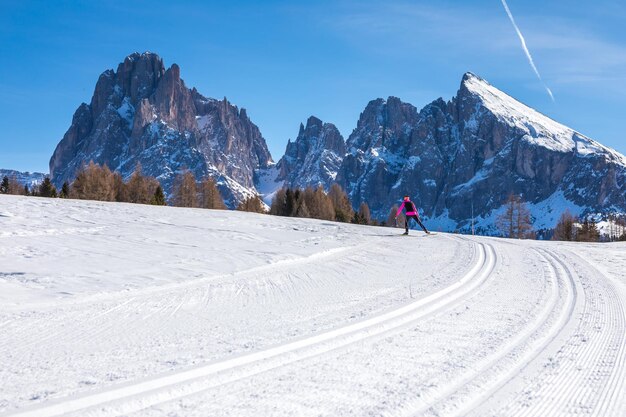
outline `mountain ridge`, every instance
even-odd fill
[[[390,206],[405,194],[412,194],[420,206],[424,217],[437,227],[447,230],[467,230],[473,213],[480,227],[494,232],[495,217],[509,193],[522,194],[532,208],[537,228],[553,227],[560,213],[567,207],[576,214],[605,213],[613,210],[626,211],[624,183],[626,179],[626,158],[617,152],[544,115],[516,100],[469,71],[463,77],[457,94],[448,102],[439,97],[419,110],[395,97],[372,99],[361,114],[356,127],[346,141],[347,152],[336,177],[338,182],[347,190],[355,206],[361,201],[368,202],[374,216],[385,220]]]
[[[158,55],[148,52],[131,54],[114,70],[110,69],[100,75],[90,104],[82,103],[76,111],[70,127],[57,147],[50,161],[51,178],[58,185],[71,177],[81,165],[92,159],[119,171],[127,178],[140,162],[145,173],[157,177],[171,193],[175,174],[189,168],[198,179],[213,175],[231,208],[243,199],[256,194],[264,195],[267,203],[278,187],[329,186],[336,181],[348,192],[355,207],[364,201],[368,203],[374,217],[386,219],[390,206],[404,194],[413,195],[426,219],[441,229],[466,230],[473,214],[484,229],[493,229],[494,218],[509,193],[521,194],[536,210],[536,223],[547,227],[555,222],[553,213],[568,206],[575,214],[604,213],[613,210],[626,212],[626,157],[522,103],[469,71],[463,75],[457,94],[447,101],[440,97],[420,109],[393,96],[371,100],[361,113],[354,129],[345,140],[334,125],[312,115],[299,129],[297,138],[288,142],[283,157],[275,164],[260,130],[249,118],[246,110],[223,100],[205,97],[194,88],[189,89],[181,78],[179,65],[173,64],[167,69]]]

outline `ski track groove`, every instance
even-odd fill
[[[97,393],[90,393],[74,398],[64,399],[9,415],[16,417],[51,417],[69,413],[80,412],[80,416],[93,415],[119,415],[143,409],[153,405],[201,392],[215,385],[205,379],[218,376],[228,372],[242,372],[246,375],[235,376],[227,381],[239,379],[312,357],[321,355],[354,343],[379,336],[451,307],[485,283],[492,274],[497,260],[494,249],[489,245],[480,243],[475,245],[477,260],[471,269],[458,281],[432,294],[425,296],[417,301],[391,311],[310,337],[304,338],[266,349],[209,364],[204,366],[118,387],[112,387]]]
[[[556,268],[564,272],[572,281],[576,281],[582,290],[582,311],[576,316],[572,315],[570,321],[577,321],[574,331],[562,344],[554,356],[549,358],[537,377],[533,378],[533,382],[516,397],[513,402],[499,411],[498,415],[509,415],[517,417],[531,416],[588,415],[594,416],[615,415],[618,411],[613,403],[601,400],[607,397],[618,396],[621,389],[621,384],[611,384],[611,376],[616,379],[623,378],[624,368],[618,364],[624,364],[624,333],[625,329],[623,308],[614,290],[605,281],[602,295],[596,293],[598,286],[593,286],[553,252],[547,250]],[[618,347],[617,360],[610,360],[613,345]],[[609,378],[603,378],[608,372]]]
[[[571,301],[569,296],[571,288],[567,289],[565,299],[559,302],[563,295],[563,291],[559,291],[561,281],[554,271],[550,270],[547,274],[550,278],[550,295],[547,302],[540,307],[540,311],[534,319],[518,333],[507,340],[503,345],[482,360],[473,364],[467,373],[461,376],[438,392],[425,403],[415,408],[409,407],[403,415],[420,415],[428,411],[437,414],[436,410],[450,404],[455,406],[456,410],[446,409],[444,415],[450,416],[463,415],[490,393],[509,380],[512,374],[517,373],[519,368],[524,365],[525,356],[517,360],[506,358],[517,350],[524,350],[525,344],[537,344],[544,346],[555,337],[565,324],[569,315]],[[465,407],[459,407],[453,400],[458,394],[465,395]],[[496,371],[490,373],[497,364],[499,368],[507,366],[509,371],[499,376]],[[546,333],[541,335],[538,341],[531,341],[532,337],[539,333]],[[533,349],[526,349],[526,356],[533,354]],[[473,388],[469,394],[462,391],[471,386]],[[544,263],[544,273],[547,259],[540,255]],[[479,379],[488,379],[482,385]],[[558,316],[553,324],[553,315]],[[515,286],[519,287],[521,283],[519,281]],[[547,325],[548,329],[544,329]]]

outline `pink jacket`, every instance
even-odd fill
[[[406,211],[407,210],[405,214],[408,216],[413,215],[415,215],[419,217],[419,215],[416,209],[415,210],[415,205],[410,200],[408,201],[404,201],[399,208],[396,214],[396,218],[402,211],[404,207],[405,209],[405,204],[406,204]],[[405,203],[409,203],[411,204],[407,204]]]

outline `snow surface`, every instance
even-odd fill
[[[559,416],[622,416],[626,414],[626,269],[625,244],[570,244],[471,237],[448,234],[399,236],[399,230],[235,212],[8,196],[0,196],[0,416],[290,416],[294,415]]]
[[[255,187],[264,202],[267,206],[271,206],[273,200],[277,192],[285,186],[284,181],[278,179],[279,174],[280,172],[276,164],[274,164],[265,169],[258,169],[255,173]]]

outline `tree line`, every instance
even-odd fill
[[[597,242],[602,240],[615,241],[626,241],[626,216],[613,214],[608,215],[609,230],[607,235],[601,235],[596,222],[588,215],[581,218],[575,217],[567,208],[560,217],[552,233],[551,240],[560,241]],[[523,239],[535,239],[536,235],[532,227],[531,213],[521,196],[512,194],[506,199],[504,212],[496,218],[496,226],[505,237]]]
[[[14,177],[4,176],[0,182],[0,194],[49,197],[55,198],[59,196],[56,189],[48,177],[45,177],[41,184],[35,184],[31,189],[27,184],[23,185]]]
[[[4,177],[0,183],[0,194],[7,194],[81,199],[159,205],[213,209],[228,209],[215,181],[210,175],[198,182],[192,172],[185,170],[175,177],[171,195],[168,202],[159,181],[155,178],[143,174],[140,163],[126,182],[119,172],[113,172],[105,165],[99,165],[92,161],[80,169],[75,179],[71,184],[66,181],[58,191],[48,177],[31,188],[18,182],[16,178]],[[394,220],[398,205],[391,208],[387,221],[379,222],[372,218],[368,205],[363,201],[356,212],[347,194],[339,184],[333,184],[327,193],[322,186],[301,189],[285,187],[277,191],[268,212],[259,195],[251,195],[238,204],[236,210],[291,217],[299,217],[360,224],[404,227],[404,216]],[[496,219],[496,227],[505,238],[532,239],[538,237],[532,227],[531,213],[521,196],[510,194],[505,202],[503,211]],[[601,238],[597,225],[589,216],[579,219],[566,210],[561,216],[551,236],[551,240],[595,242]],[[613,214],[608,216],[609,234],[603,238],[610,241],[626,241],[626,216]]]
[[[598,242],[602,239],[610,241],[626,241],[626,216],[622,215],[610,214],[608,217],[608,234],[601,236],[600,232],[595,221],[587,215],[583,218],[578,218],[572,215],[570,211],[566,209],[560,217],[551,240],[566,241],[589,242]]]
[[[361,203],[358,210],[354,211],[347,193],[337,184],[333,184],[327,194],[321,185],[316,188],[308,187],[303,190],[288,187],[278,190],[270,207],[269,214],[281,216],[310,218],[367,225],[379,225],[376,221],[372,219],[369,207],[365,202]]]

